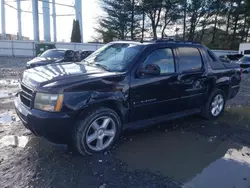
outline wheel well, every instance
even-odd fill
[[[218,85],[217,88],[223,91],[226,97],[227,98],[228,98],[229,92],[229,86],[227,85]]]
[[[93,112],[95,110],[102,107],[108,108],[116,112],[120,118],[122,124],[126,123],[126,119],[127,113],[128,108],[125,108],[122,104],[122,103],[112,100],[108,100],[110,101],[103,101],[96,103],[91,104],[87,107],[81,110],[80,114],[78,116],[79,119],[85,117],[89,114]]]

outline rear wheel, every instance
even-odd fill
[[[225,107],[225,104],[226,100],[224,92],[222,90],[216,89],[211,94],[205,106],[202,111],[202,115],[207,119],[215,119],[219,117],[223,112]]]
[[[73,136],[74,142],[74,144],[78,152],[83,155],[90,155],[96,153],[100,153],[108,150],[112,148],[112,147],[119,137],[121,129],[121,124],[119,116],[112,110],[107,108],[100,108],[87,117],[83,120],[78,122],[75,129]]]

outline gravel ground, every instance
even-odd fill
[[[250,110],[250,75],[244,75],[244,77],[239,95],[233,100],[228,102],[227,109],[223,117],[216,121],[208,121],[204,120],[198,116],[194,116],[154,126],[143,130],[133,131],[126,131],[123,135],[118,145],[113,151],[99,155],[88,157],[83,157],[71,152],[65,145],[54,145],[43,139],[35,137],[27,130],[22,126],[20,121],[16,115],[13,108],[13,97],[18,88],[17,81],[17,77],[23,69],[15,67],[10,67],[6,68],[0,68],[0,89],[0,187],[7,187],[11,188],[20,187],[94,187],[104,188],[123,187],[148,188],[168,187],[172,188],[183,187],[207,187],[205,186],[197,186],[196,178],[203,174],[213,164],[218,167],[214,161],[220,161],[230,154],[236,151],[244,158],[240,159],[245,162],[242,166],[246,167],[246,170],[242,169],[241,172],[233,176],[241,179],[231,186],[250,188],[250,175],[247,162],[250,158],[248,151],[250,144],[250,131],[247,126],[250,126],[250,117],[248,117]],[[230,155],[234,161],[238,161],[237,157]],[[223,177],[220,181],[223,183]],[[236,172],[235,168],[231,168]],[[226,177],[230,177],[229,173]]]

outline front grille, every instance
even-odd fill
[[[249,68],[250,66],[250,64],[241,64],[240,67],[243,68]]]
[[[33,91],[29,88],[26,86],[22,84],[21,84],[20,99],[22,103],[26,106],[30,108],[32,103],[33,95]]]

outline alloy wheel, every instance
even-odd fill
[[[93,150],[94,151],[101,151],[105,149],[110,146],[110,145],[114,139],[116,134],[116,128],[115,123],[112,118],[111,118],[107,116],[102,116],[93,121],[89,127],[87,131],[86,138],[86,142],[89,148]]]
[[[224,99],[222,95],[220,94],[219,94],[215,96],[211,104],[211,114],[215,117],[219,115],[223,109],[224,105]]]

